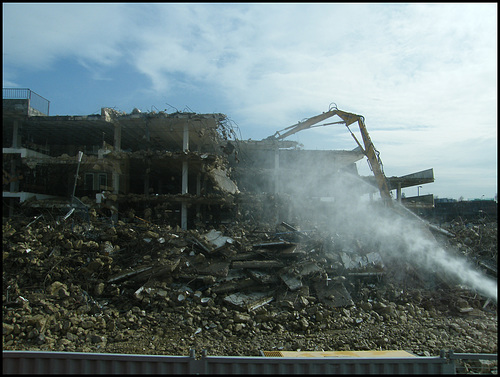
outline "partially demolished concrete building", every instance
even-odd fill
[[[226,130],[226,116],[222,114],[166,113],[141,113],[136,109],[129,115],[107,108],[102,109],[101,114],[85,116],[51,116],[32,109],[30,101],[34,93],[26,89],[19,99],[4,99],[3,125],[3,197],[23,203],[32,200],[31,206],[68,206],[68,198],[73,206],[91,206],[97,204],[111,211],[115,215],[129,215],[132,210],[138,217],[145,218],[155,215],[187,228],[189,207],[193,206],[198,210],[193,215],[203,213],[207,207],[224,205],[226,198],[214,192],[214,188],[236,193],[236,188],[227,176],[224,164],[220,157]]]
[[[288,194],[291,188],[285,184],[308,171],[312,160],[321,174],[329,177],[339,171],[349,171],[357,175],[355,162],[365,157],[359,147],[349,151],[315,151],[298,149],[296,142],[281,140],[239,141],[225,114],[167,113],[162,111],[143,113],[136,108],[130,114],[103,107],[101,113],[85,116],[48,116],[49,101],[28,89],[3,89],[3,185],[4,211],[14,212],[17,204],[32,207],[58,208],[68,211],[73,208],[85,212],[92,208],[115,218],[126,217],[157,221],[186,229],[195,227],[197,223],[219,222],[245,211],[245,205],[253,202],[253,198],[237,195],[242,192],[250,194]],[[423,177],[389,178],[389,185],[400,193],[400,188],[434,181],[431,168]],[[332,194],[311,183],[306,192],[310,197],[326,197]]]
[[[421,243],[405,236],[423,226],[411,216],[406,227],[406,210],[389,223],[382,223],[383,216],[371,216],[364,203],[356,208],[356,196],[378,192],[372,177],[360,177],[355,164],[366,156],[361,146],[352,150],[308,151],[287,140],[268,138],[260,141],[238,140],[228,118],[222,114],[120,112],[104,107],[99,114],[84,116],[48,116],[49,102],[27,89],[3,92],[3,182],[4,346],[11,349],[43,349],[81,352],[128,353],[144,352],[183,353],[185,347],[219,347],[219,354],[249,354],[254,347],[277,350],[338,350],[409,349],[433,353],[450,346],[439,331],[431,344],[426,334],[430,322],[439,330],[449,325],[448,311],[464,316],[493,305],[491,299],[457,289],[447,274],[420,265],[411,247]],[[497,247],[496,226],[452,228],[460,237],[437,227],[421,229],[426,241],[432,238],[431,230],[446,238],[443,244],[458,244],[461,252],[479,257],[480,267],[496,277]],[[489,319],[482,332],[461,342],[467,332],[450,335],[458,348],[486,352],[496,349],[496,319]],[[387,185],[402,202],[401,188],[433,181],[432,169],[407,176],[387,178]],[[334,191],[335,183],[348,175],[356,184]],[[477,348],[472,339],[485,339],[484,333],[492,338]],[[444,314],[440,322],[429,314],[437,315],[438,303]],[[422,320],[426,331],[415,330],[414,323]],[[306,217],[322,213],[332,214],[311,221]],[[369,207],[388,209],[374,199]],[[399,332],[380,334],[380,328],[395,329]],[[424,203],[406,197],[416,208]],[[260,344],[248,346],[246,339]]]

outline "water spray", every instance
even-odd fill
[[[447,236],[453,236],[453,234],[429,223],[399,203],[395,201],[393,206],[388,207],[382,205],[381,201],[365,201],[359,200],[360,193],[373,191],[374,187],[353,173],[338,173],[329,181],[322,181],[318,185],[325,185],[333,192],[334,198],[329,204],[333,207],[329,211],[326,206],[320,207],[320,211],[313,213],[316,219],[322,218],[323,222],[327,219],[326,230],[333,234],[340,232],[354,235],[354,239],[364,240],[369,245],[381,245],[379,252],[385,261],[403,261],[429,272],[434,273],[443,281],[464,285],[491,300],[497,303],[497,282],[476,269],[472,264],[452,250],[445,250],[435,238],[431,231],[436,231]],[[303,185],[290,181],[288,186],[294,189],[297,198],[304,196]],[[308,213],[307,203],[296,199],[294,204],[305,207],[296,209],[297,213]],[[314,171],[309,178],[314,180]]]

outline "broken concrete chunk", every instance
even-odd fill
[[[196,254],[193,260],[194,263],[197,264],[201,264],[205,262],[206,258],[204,254],[200,253],[201,254]]]
[[[130,271],[123,272],[112,277],[106,281],[109,283],[121,281],[136,275],[142,272],[152,269],[152,266],[147,266],[145,267],[141,267],[134,270]]]
[[[94,292],[96,296],[100,296],[103,292],[105,287],[105,284],[101,282],[95,286]]]
[[[283,262],[276,260],[250,260],[248,261],[233,261],[232,264],[232,268],[236,269],[247,268],[271,268],[282,267],[284,266]]]
[[[205,266],[206,267],[198,268],[197,270],[199,274],[206,275],[213,275],[219,277],[225,277],[228,275],[230,262],[216,262]]]
[[[244,253],[239,253],[231,257],[231,260],[235,261],[240,260],[249,260],[258,258],[261,255],[257,252],[242,252]]]
[[[186,239],[195,245],[203,252],[207,254],[210,254],[213,250],[208,247],[201,242],[195,238],[191,237],[186,238]]]
[[[214,169],[209,172],[210,177],[211,177],[215,184],[215,188],[221,191],[226,192],[231,194],[235,194],[239,192],[237,185],[229,178],[227,172],[224,170],[218,169]]]
[[[302,257],[306,255],[306,252],[298,247],[297,245],[292,245],[290,246],[279,250],[279,256],[282,257],[294,257],[292,258]]]
[[[235,293],[225,297],[224,300],[227,303],[240,310],[249,312],[254,310],[260,307],[265,305],[274,300],[274,292],[254,292],[249,294],[241,293]]]
[[[372,272],[352,272],[348,273],[349,278],[350,277],[363,278],[374,278],[378,279],[382,278],[385,274],[384,272],[370,271]]]
[[[286,284],[289,289],[293,291],[298,289],[302,287],[303,285],[301,280],[297,277],[290,274],[284,274],[280,275],[281,280]]]
[[[309,305],[309,301],[305,297],[301,296],[299,298],[299,304],[303,306],[304,307]]]
[[[142,299],[143,297],[142,292],[144,291],[145,287],[143,286],[141,287],[134,292],[134,296],[138,299]]]
[[[279,282],[279,280],[276,274],[270,273],[264,271],[256,270],[248,270],[248,274],[256,281],[263,284],[275,284]]]
[[[252,321],[252,317],[250,315],[243,313],[236,312],[233,319],[235,323],[249,323]]]
[[[323,271],[322,270],[317,264],[312,261],[311,261],[300,264],[298,268],[298,274],[301,276],[308,276],[318,272]]]
[[[282,249],[286,249],[290,247],[297,246],[296,244],[289,242],[283,241],[279,241],[277,242],[268,242],[256,244],[253,245],[253,248],[265,248]]]
[[[56,281],[49,287],[49,291],[51,295],[58,297],[63,298],[69,297],[70,295],[68,291],[68,287],[64,284],[60,282]]]
[[[155,232],[149,230],[145,232],[145,236],[149,238],[157,239],[159,238],[159,234]]]
[[[384,267],[384,264],[382,258],[378,252],[371,252],[365,255],[368,264],[374,266],[382,268]]]
[[[222,283],[211,288],[213,292],[218,294],[230,292],[239,291],[250,287],[254,287],[256,285],[255,281],[250,278],[245,279],[233,280]]]
[[[14,326],[6,323],[3,323],[3,335],[10,335],[14,330]]]
[[[227,243],[231,244],[235,241],[233,239],[229,237],[223,236],[221,231],[212,230],[202,236],[211,244],[216,248],[224,247]]]
[[[366,266],[366,262],[364,262],[362,257],[358,255],[353,253],[354,254],[349,255],[345,252],[341,252],[340,255],[343,264],[346,269],[357,269]]]
[[[354,303],[349,293],[345,287],[342,283],[338,283],[327,285],[322,282],[317,282],[315,285],[315,289],[319,300],[326,305],[331,308],[338,307],[346,307],[353,306]]]

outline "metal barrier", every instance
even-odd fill
[[[465,373],[476,374],[497,374],[498,364],[498,354],[468,353],[454,353],[451,349],[446,356],[448,359],[452,360],[455,365],[455,371],[461,374]]]
[[[3,351],[3,374],[147,374],[191,374],[196,368],[194,355],[188,357],[178,356],[135,355],[115,354],[89,353],[64,352],[17,351]]]
[[[42,114],[49,115],[49,111],[50,101],[39,95],[31,90],[27,88],[3,88],[3,99],[25,99],[29,100],[29,107],[30,107],[42,113]]]
[[[382,374],[455,374],[455,367],[453,361],[442,356],[434,357],[377,357],[372,358],[354,357],[247,357],[221,356],[207,356],[205,351],[200,359],[196,359],[194,350],[190,350],[190,356],[127,355],[121,354],[25,351],[3,351],[3,374],[113,374],[217,374],[317,374]]]
[[[30,89],[24,88],[3,88],[3,99],[29,99],[30,97]]]

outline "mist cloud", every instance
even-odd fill
[[[381,256],[386,266],[407,264],[426,273],[436,274],[445,281],[466,286],[497,302],[497,283],[479,271],[455,250],[445,250],[436,240],[424,222],[403,206],[395,202],[389,207],[382,204],[378,189],[372,187],[351,172],[339,171],[329,179],[325,177],[321,169],[315,169],[316,161],[302,162],[311,168],[298,177],[288,174],[286,183],[281,189],[291,194],[297,221],[304,220],[313,221],[325,234],[341,236],[342,244],[336,247],[358,250],[359,241],[369,251],[377,251]],[[313,192],[329,192],[329,199],[319,206],[311,197]],[[369,192],[375,193],[371,199],[367,196]]]

